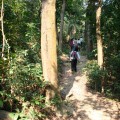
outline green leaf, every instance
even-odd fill
[[[39,105],[39,101],[35,101],[35,104],[38,105]]]

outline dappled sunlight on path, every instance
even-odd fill
[[[61,59],[63,59],[64,63],[63,75],[61,80],[60,81],[61,94],[64,100],[65,102],[66,100],[66,104],[63,105],[62,110],[63,112],[59,119],[64,120],[119,120],[120,118],[120,112],[119,114],[120,108],[120,103],[117,102],[106,98],[105,97],[101,97],[99,93],[90,92],[87,88],[86,83],[87,85],[87,78],[85,73],[81,71],[83,70],[82,69],[85,65],[87,60],[85,56],[82,56],[81,58],[81,62],[78,63],[78,72],[73,74],[71,73],[70,66],[70,62],[68,62],[68,60],[67,56],[65,56]]]

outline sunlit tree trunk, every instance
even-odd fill
[[[100,67],[101,69],[103,65],[103,47],[102,43],[103,43],[100,29],[100,24],[101,14],[101,10],[102,0],[98,0],[98,6],[96,12],[96,32],[97,42],[97,46],[98,60],[98,64]]]
[[[50,87],[46,90],[46,101],[48,101],[52,98],[53,98],[55,94],[55,90],[56,92],[58,87],[57,70],[57,60],[56,43],[56,29],[55,16],[56,8],[55,10],[56,0],[42,0],[42,4],[41,21],[41,53],[42,61],[43,73],[44,79],[50,83]]]
[[[96,12],[96,31],[97,43],[97,47],[98,61],[98,65],[99,65],[102,70],[103,68],[103,42],[101,34],[100,25],[101,21],[100,23],[101,15],[101,10],[102,4],[102,0],[98,0],[98,6]],[[103,94],[104,92],[104,77],[101,81],[102,91]]]
[[[63,32],[64,20],[64,16],[65,10],[66,0],[63,0],[62,8],[61,13],[61,18],[60,29],[59,42],[59,49],[62,50],[62,46],[63,38]]]

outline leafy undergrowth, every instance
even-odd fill
[[[31,49],[21,50],[17,51],[17,53],[13,55],[11,60],[9,64],[7,61],[3,61],[4,63],[6,62],[6,67],[3,72],[4,76],[4,80],[3,77],[0,82],[0,106],[1,110],[3,110],[11,112],[10,117],[15,120],[38,120],[47,118],[52,112],[54,115],[54,109],[58,104],[58,108],[61,101],[59,97],[57,96],[56,96],[48,103],[45,102],[46,96],[45,97],[46,87],[49,86],[49,83],[44,81],[42,73],[41,60],[39,56],[38,55],[37,49],[36,51],[37,46],[33,46],[35,47]],[[3,64],[2,62],[1,65]]]
[[[106,97],[111,98],[115,100],[120,101],[120,87],[119,87],[120,85],[117,79],[115,79],[117,78],[111,75],[110,74],[108,70],[104,68],[105,69],[99,69],[101,68],[97,65],[97,61],[95,60],[91,60],[87,62],[85,70],[87,73],[88,79],[89,77],[88,82],[88,84],[91,89],[101,93],[102,91],[102,84],[104,87],[104,93]]]

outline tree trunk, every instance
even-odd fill
[[[5,36],[4,29],[4,0],[2,0],[1,11],[1,19],[0,17],[1,24],[2,38],[2,58],[5,59],[6,59],[5,56],[4,52],[5,54],[5,44],[7,48],[7,57],[9,61],[9,51],[10,47],[7,40]]]
[[[87,41],[87,52],[88,54],[93,51],[92,50],[91,48],[93,47],[91,45],[93,44],[90,42],[92,42],[91,38],[90,29],[90,25],[87,20],[86,26],[86,30],[87,32],[86,33],[87,37],[86,35]]]
[[[92,1],[89,0],[88,3],[87,11],[86,16],[88,18],[85,23],[85,32],[86,36],[85,36],[87,43],[87,52],[88,54],[92,52],[93,48],[93,44],[91,34],[92,34],[91,31],[92,21],[90,20],[91,12],[90,8],[95,8],[93,7],[95,3],[96,2]]]
[[[56,42],[56,29],[55,16],[56,8],[55,10],[56,0],[42,0],[42,5],[41,22],[41,53],[42,61],[43,73],[44,79],[50,83],[50,87],[46,90],[46,101],[48,101],[52,98],[53,98],[58,87],[57,69],[57,59]]]
[[[103,68],[103,42],[100,28],[100,22],[101,14],[102,0],[98,0],[98,6],[96,12],[96,30],[97,44],[97,48],[98,60],[98,64],[102,70]],[[101,80],[101,85],[102,89],[101,92],[104,93],[104,79]]]
[[[64,20],[64,16],[65,10],[66,0],[63,0],[62,8],[61,13],[61,18],[60,29],[59,42],[59,48],[62,52],[62,48],[63,36],[63,32]]]
[[[5,39],[4,30],[3,23],[4,11],[4,5],[3,0],[2,0],[1,13],[1,27],[3,40],[2,43],[3,41],[2,46],[2,58],[4,58],[4,54],[5,46]]]
[[[103,47],[102,43],[103,43],[100,29],[100,24],[101,14],[101,10],[102,0],[98,0],[98,6],[96,12],[96,34],[97,42],[97,46],[98,60],[98,64],[100,67],[101,69],[103,66]]]

